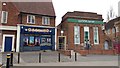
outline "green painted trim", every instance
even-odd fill
[[[81,20],[69,18],[68,17],[67,22],[77,23],[86,24],[104,24],[104,22],[102,21],[90,20]]]

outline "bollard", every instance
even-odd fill
[[[71,53],[69,57],[71,58]]]
[[[11,55],[10,66],[13,66],[13,51],[11,51]]]
[[[39,53],[39,63],[41,63],[41,53]]]
[[[58,53],[58,62],[60,62],[60,53]]]
[[[20,53],[18,53],[18,65],[20,62]]]
[[[75,51],[75,61],[77,61],[77,53]]]
[[[10,68],[10,63],[9,65],[10,61],[10,54],[7,54],[7,59],[6,68]]]

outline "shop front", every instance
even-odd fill
[[[36,26],[20,26],[20,51],[33,51],[48,50],[55,50],[55,28],[49,27],[51,28]]]

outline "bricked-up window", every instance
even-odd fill
[[[42,24],[45,25],[50,25],[50,17],[42,17]]]
[[[93,30],[94,34],[93,32],[94,40],[94,44],[99,44],[99,38],[98,31],[98,27],[93,27]]]
[[[35,16],[33,15],[27,15],[27,23],[34,24],[35,24]]]
[[[78,26],[74,26],[74,44],[80,44],[80,27]]]
[[[2,11],[1,23],[7,23],[8,13],[7,11]]]

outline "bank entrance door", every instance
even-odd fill
[[[66,36],[58,36],[58,49],[61,50],[66,50]]]

